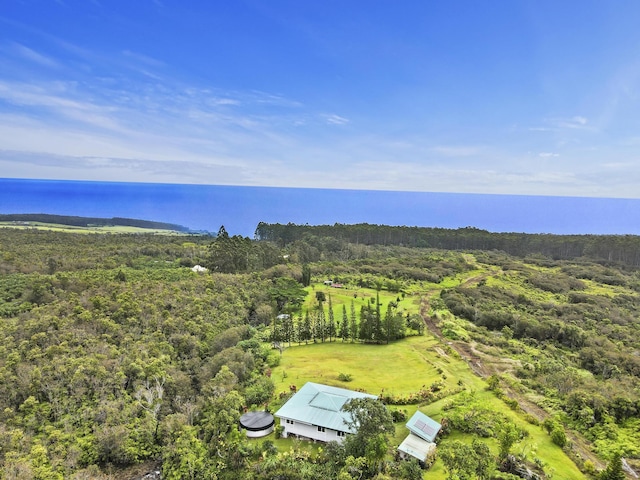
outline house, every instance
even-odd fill
[[[283,429],[282,434],[284,438],[291,436],[325,442],[335,441],[342,442],[347,435],[356,432],[347,426],[347,422],[351,420],[350,415],[341,409],[347,402],[355,398],[377,398],[376,396],[341,388],[308,382],[275,413],[276,417],[280,419],[280,424]]]
[[[406,425],[410,432],[398,448],[398,453],[400,457],[406,459],[410,457],[414,457],[423,465],[429,456],[435,451],[436,447],[435,440],[437,435],[441,428],[440,424],[434,420],[417,410],[416,412],[409,420]]]

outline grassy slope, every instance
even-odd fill
[[[554,445],[542,428],[528,424],[521,415],[512,411],[500,400],[485,389],[486,383],[472,372],[466,363],[454,354],[446,354],[446,347],[430,335],[419,337],[413,337],[388,345],[366,345],[337,342],[311,345],[293,346],[284,350],[280,365],[273,370],[272,378],[276,385],[276,393],[287,391],[292,383],[300,387],[308,380],[353,389],[361,389],[377,395],[383,388],[399,394],[409,393],[442,378],[437,369],[442,369],[447,387],[455,388],[460,380],[467,389],[475,391],[483,404],[512,418],[514,422],[529,432],[529,437],[514,447],[514,453],[526,452],[529,459],[540,458],[547,464],[546,471],[553,474],[555,479],[580,479],[584,477],[561,449]],[[420,410],[436,419],[442,418],[442,406],[447,398],[429,405],[421,406]],[[446,478],[442,464],[439,460],[430,471],[425,473],[425,478]],[[398,445],[408,432],[403,424],[398,424],[393,444]],[[336,376],[341,372],[353,374],[353,381],[348,383],[340,382]],[[456,434],[452,437],[471,442],[471,436]],[[416,411],[416,406],[401,407],[410,415]],[[489,444],[497,453],[497,445],[490,439]]]
[[[383,391],[396,394],[407,394],[419,390],[422,385],[429,385],[440,378],[435,366],[435,361],[429,358],[432,354],[436,341],[427,337],[412,337],[403,341],[383,346],[336,342],[294,346],[285,350],[282,357],[280,366],[275,369],[272,375],[277,392],[288,390],[289,385],[295,384],[298,388],[310,381],[352,389],[361,389],[376,395]],[[353,375],[353,381],[346,383],[338,380],[338,373],[347,373]],[[406,370],[407,364],[413,366],[410,375],[399,375]]]

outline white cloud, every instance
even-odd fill
[[[325,121],[329,124],[336,125],[344,125],[348,123],[349,123],[349,119],[346,118],[335,114],[327,114],[329,115],[324,115],[324,117]]]
[[[138,53],[128,50],[124,50],[122,53],[124,56],[137,62],[145,64],[149,66],[156,67],[164,67],[167,65],[161,61],[143,54]]]
[[[12,45],[12,51],[31,62],[33,62],[46,67],[57,67],[60,65],[55,60],[24,45],[14,42]]]
[[[549,122],[559,128],[589,130],[593,130],[594,128],[588,125],[588,119],[585,117],[577,115],[569,118],[559,118],[551,119]]]
[[[477,155],[483,151],[485,147],[477,146],[466,146],[440,146],[432,147],[431,149],[434,153],[445,156],[452,157],[468,157]]]
[[[552,117],[543,120],[543,125],[538,125],[530,127],[526,130],[534,132],[553,132],[560,133],[567,130],[572,131],[583,130],[592,132],[597,130],[595,126],[592,126],[587,118],[583,116],[575,115],[571,117]]]
[[[227,90],[182,82],[171,77],[171,66],[140,53],[124,49],[109,58],[60,41],[57,47],[66,49],[68,62],[100,63],[112,76],[97,77],[56,62],[25,46],[14,46],[15,52],[30,62],[52,67],[57,77],[44,79],[29,77],[10,81],[0,72],[0,146],[0,171],[6,176],[55,178],[314,187],[484,193],[565,194],[596,192],[610,196],[631,195],[632,186],[617,187],[621,181],[614,174],[625,170],[625,179],[637,178],[640,165],[610,154],[611,162],[583,171],[582,158],[559,144],[595,129],[587,117],[579,115],[551,118],[530,130],[557,133],[556,141],[539,142],[540,134],[525,133],[538,141],[514,146],[480,137],[465,137],[465,131],[443,135],[372,131],[344,116],[320,110],[278,92]],[[602,149],[598,153],[602,159],[612,150]],[[553,163],[553,171],[543,170],[543,165]],[[508,133],[515,138],[523,132],[517,130]]]

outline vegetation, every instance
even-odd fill
[[[27,225],[34,222],[39,223],[65,225],[69,226],[84,227],[125,226],[145,229],[168,230],[178,232],[189,232],[187,228],[176,224],[118,217],[108,218],[97,218],[43,214],[0,214],[0,222],[8,222],[17,225]]]
[[[640,278],[632,252],[637,238],[556,237],[525,238],[516,256],[504,252],[467,249],[472,242],[513,241],[476,231],[437,231],[443,240],[450,234],[449,250],[413,247],[425,232],[404,228],[348,226],[269,229],[261,223],[259,241],[228,235],[222,227],[216,236],[124,234],[79,235],[65,232],[3,228],[0,232],[0,478],[122,478],[131,468],[161,468],[164,478],[409,478],[507,478],[529,472],[541,478],[620,478],[623,462],[638,470],[640,462],[640,322]],[[342,445],[311,446],[287,439],[248,441],[236,426],[244,409],[275,409],[308,380],[374,393],[382,401],[348,406],[361,430]],[[392,452],[407,434],[403,421],[418,409],[443,423],[437,456],[427,474],[414,462],[397,462]],[[190,270],[196,264],[207,266],[205,274]]]
[[[350,225],[340,224],[318,226],[287,224],[269,224],[262,222],[256,228],[255,235],[257,239],[274,242],[282,245],[292,246],[300,256],[301,261],[318,261],[317,255],[327,250],[338,251],[342,254],[355,251],[353,245],[369,245],[400,246],[454,250],[465,250],[502,251],[515,256],[539,255],[558,260],[569,260],[584,257],[636,267],[640,266],[640,237],[631,235],[564,235],[509,233],[494,233],[471,227],[455,229],[377,225],[365,224]]]

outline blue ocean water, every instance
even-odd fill
[[[640,234],[640,199],[629,199],[408,192],[227,186],[12,179],[0,179],[0,213],[41,213],[97,217],[123,217],[174,223],[196,230],[216,231],[223,224],[229,233],[252,237],[258,222],[307,224],[362,223],[451,228],[471,226],[495,232],[551,233],[560,234]]]

